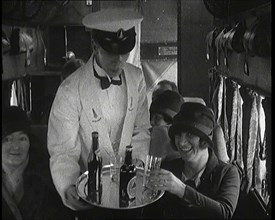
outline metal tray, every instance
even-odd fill
[[[110,174],[111,170],[109,165],[102,167],[102,192],[98,201],[91,200],[87,195],[87,189],[88,171],[82,174],[78,179],[76,183],[76,187],[78,195],[85,201],[90,204],[96,206],[104,208],[117,209],[131,209],[143,207],[152,203],[156,201],[162,197],[165,191],[154,191],[150,189],[143,186],[143,169],[138,167],[136,176],[131,180],[128,188],[132,198],[132,200],[127,207],[121,207],[119,200],[119,177],[115,182],[112,178]]]

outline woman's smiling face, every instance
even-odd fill
[[[25,133],[22,131],[19,131],[11,133],[2,139],[2,164],[4,164],[10,166],[18,166],[20,165],[27,159],[29,150],[30,144],[29,136]]]
[[[186,132],[180,132],[182,133],[175,134],[175,144],[183,160],[188,161],[193,161],[200,156],[201,151],[200,144],[200,137],[199,137],[196,135]]]

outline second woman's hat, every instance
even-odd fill
[[[150,114],[157,113],[163,114],[171,120],[177,114],[180,109],[181,106],[184,101],[183,97],[178,93],[173,91],[167,90],[157,96],[152,102],[150,108]]]

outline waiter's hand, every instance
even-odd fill
[[[66,191],[65,193],[65,197],[67,201],[67,203],[71,206],[76,210],[85,210],[93,208],[91,207],[93,206],[89,204],[83,200],[79,197],[76,191],[76,189],[75,185],[71,185]]]
[[[186,185],[171,172],[167,170],[163,169],[161,169],[159,170],[153,171],[152,170],[149,178],[148,187],[153,189],[156,190],[164,190],[176,195],[181,198],[184,196]]]

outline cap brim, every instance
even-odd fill
[[[132,51],[135,45],[135,38],[129,37],[128,39],[123,42],[119,41],[106,41],[103,39],[102,38],[98,40],[99,45],[106,51],[110,53],[117,54],[126,54]]]
[[[124,54],[128,53],[134,48],[136,41],[136,34],[135,29],[134,27],[126,31],[121,30],[117,32],[111,32],[98,30],[96,29],[92,30],[92,35],[95,41],[106,51],[115,54]]]
[[[193,126],[186,124],[180,123],[178,123],[173,125],[169,128],[169,132],[168,133],[171,140],[174,140],[175,134],[179,134],[181,132],[188,132],[193,134],[196,135],[204,140],[209,144],[212,149],[213,147],[213,143],[211,139],[204,133],[198,129]]]
[[[151,114],[156,113],[162,114],[167,116],[168,117],[172,120],[172,118],[178,113],[174,111],[173,110],[165,108],[163,109],[159,109],[157,106],[156,108],[152,106],[152,108],[150,108],[150,112]]]

